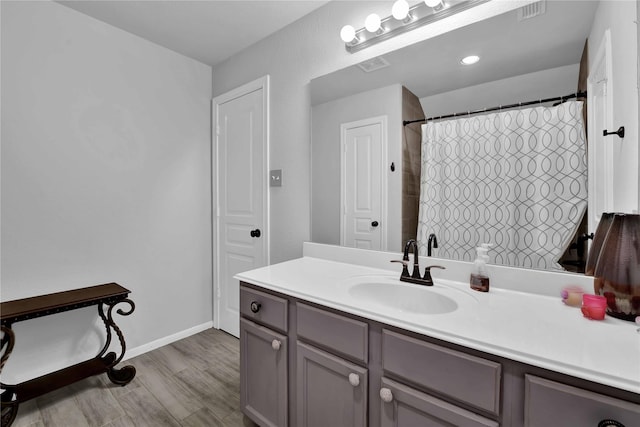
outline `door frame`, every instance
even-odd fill
[[[211,102],[212,126],[211,174],[212,184],[212,214],[213,218],[212,237],[212,276],[213,280],[212,287],[213,324],[214,328],[219,329],[220,319],[220,312],[221,282],[219,266],[220,246],[220,210],[218,182],[219,161],[218,144],[219,125],[217,119],[219,105],[261,89],[262,89],[263,118],[263,164],[264,170],[268,175],[270,161],[270,130],[269,121],[270,113],[269,109],[270,101],[270,76],[266,75],[253,81],[249,82],[218,96],[214,97]],[[261,240],[266,265],[270,265],[270,204],[269,181],[268,176],[264,176],[262,189],[263,201],[263,234]]]
[[[382,223],[381,242],[381,250],[387,250],[387,238],[388,226],[387,221],[388,217],[387,213],[388,209],[387,191],[388,187],[388,177],[385,169],[387,164],[388,154],[388,134],[387,125],[388,117],[383,115],[350,122],[341,123],[340,128],[340,155],[341,159],[340,200],[340,245],[345,246],[345,211],[346,185],[345,181],[346,173],[346,133],[350,129],[378,124],[381,126],[381,160],[379,165],[381,172],[381,187],[380,191],[381,201],[380,207],[381,211],[380,222]]]
[[[596,129],[595,107],[597,102],[595,98],[595,86],[604,82],[605,88],[605,101],[606,115],[604,119],[606,129],[611,129],[613,125],[613,83],[611,37],[611,33],[608,28],[604,33],[600,44],[593,58],[593,64],[590,68],[589,77],[587,81],[588,129],[587,145],[588,161],[588,229],[594,231],[600,220],[601,212],[597,212],[596,206],[594,174],[596,160],[604,163],[603,175],[605,192],[602,202],[606,211],[614,211],[613,200],[613,151],[612,140],[603,140],[602,129]],[[597,159],[595,154],[595,144],[601,144],[604,151],[604,159]]]

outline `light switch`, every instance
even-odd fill
[[[270,173],[270,186],[273,187],[281,187],[282,185],[282,170],[278,169],[280,170],[271,170]]]

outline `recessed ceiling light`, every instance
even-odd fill
[[[471,65],[477,63],[480,59],[480,57],[476,55],[472,55],[464,58],[460,61],[461,64],[466,65]]]

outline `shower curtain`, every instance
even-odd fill
[[[568,101],[553,107],[539,106],[427,123],[423,125],[421,187],[418,232],[419,253],[426,256],[428,236],[433,233],[437,236],[438,247],[433,254],[438,257],[468,261],[475,260],[475,249],[481,242],[494,244],[489,253],[492,263],[513,266],[542,269],[563,269],[558,262],[580,222],[587,206],[587,169],[585,135],[582,114],[582,101]]]

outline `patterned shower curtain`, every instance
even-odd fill
[[[553,107],[540,106],[426,123],[423,127],[421,187],[418,232],[419,253],[426,256],[428,235],[435,233],[439,245],[433,256],[468,261],[475,260],[475,249],[481,242],[494,244],[489,253],[492,263],[538,269],[562,269],[558,261],[570,243],[587,207],[587,175],[586,148],[581,101],[568,101]]]

